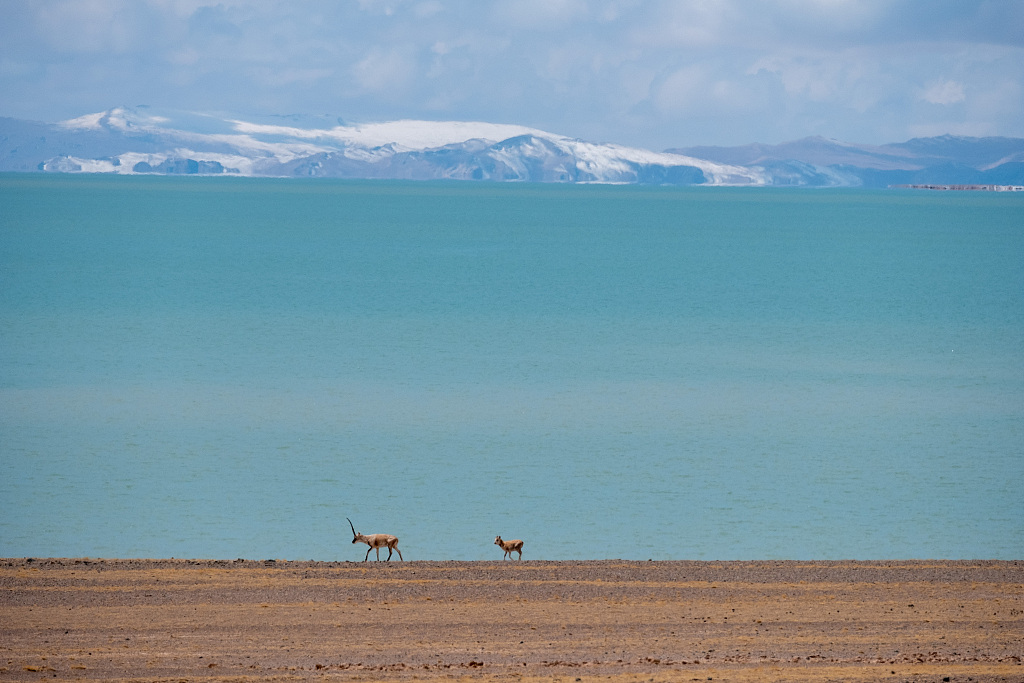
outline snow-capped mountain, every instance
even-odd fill
[[[314,176],[351,178],[458,179],[588,183],[650,183],[739,185],[765,184],[768,178],[759,170],[693,158],[681,154],[661,153],[609,144],[595,144],[522,126],[479,122],[399,121],[354,125],[324,117],[279,117],[257,122],[190,113],[157,113],[144,108],[118,108],[51,124],[0,119],[0,170],[137,174],[148,173],[236,174],[247,176]]]
[[[405,120],[379,123],[352,124],[329,116],[274,116],[255,121],[200,113],[121,107],[56,123],[43,123],[0,118],[0,171],[85,172],[131,174],[229,174],[250,176],[485,180],[578,183],[630,183],[674,185],[847,186],[883,187],[901,184],[979,184],[1024,185],[1024,140],[1012,138],[970,138],[946,136],[878,146],[861,145],[811,137],[780,145],[755,144],[736,147],[694,147],[657,152],[611,144],[598,144],[519,125],[478,122]]]

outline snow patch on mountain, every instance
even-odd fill
[[[478,139],[495,142],[522,135],[550,135],[538,130],[516,125],[477,122],[404,120],[356,125],[339,126],[329,129],[306,129],[233,120],[232,124],[239,133],[250,135],[260,135],[319,140],[371,148],[392,145],[395,152],[431,149]]]
[[[60,122],[56,125],[68,130],[101,130],[103,126],[101,122],[106,113],[102,112],[90,114]]]

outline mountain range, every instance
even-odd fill
[[[657,152],[613,144],[588,142],[523,126],[477,122],[403,120],[381,123],[353,124],[328,116],[275,116],[253,121],[199,113],[121,107],[52,124],[0,117],[0,172],[241,175],[245,176],[428,179],[677,185],[834,186],[882,187],[905,184],[969,184],[1024,185],[1024,139],[995,137],[981,138],[943,136],[877,146],[854,144],[814,137],[778,145],[753,144],[735,147],[685,147]]]

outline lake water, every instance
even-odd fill
[[[0,556],[180,557],[362,560],[367,546],[352,546],[346,516],[362,531],[398,534],[405,559],[501,559],[494,535],[525,539],[524,559],[731,559],[1024,558],[1024,193],[688,188],[152,177],[5,175],[0,184]]]

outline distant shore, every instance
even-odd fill
[[[892,185],[891,188],[896,189],[918,189],[952,191],[983,191],[1006,192],[1024,192],[1024,185],[1002,185],[980,184],[910,184],[906,185]]]
[[[473,680],[752,681],[1023,681],[1024,673],[1024,561],[702,562],[575,561],[401,562],[311,562],[263,560],[155,560],[0,558],[0,680],[206,680],[210,681],[359,680],[445,680],[472,676]]]

